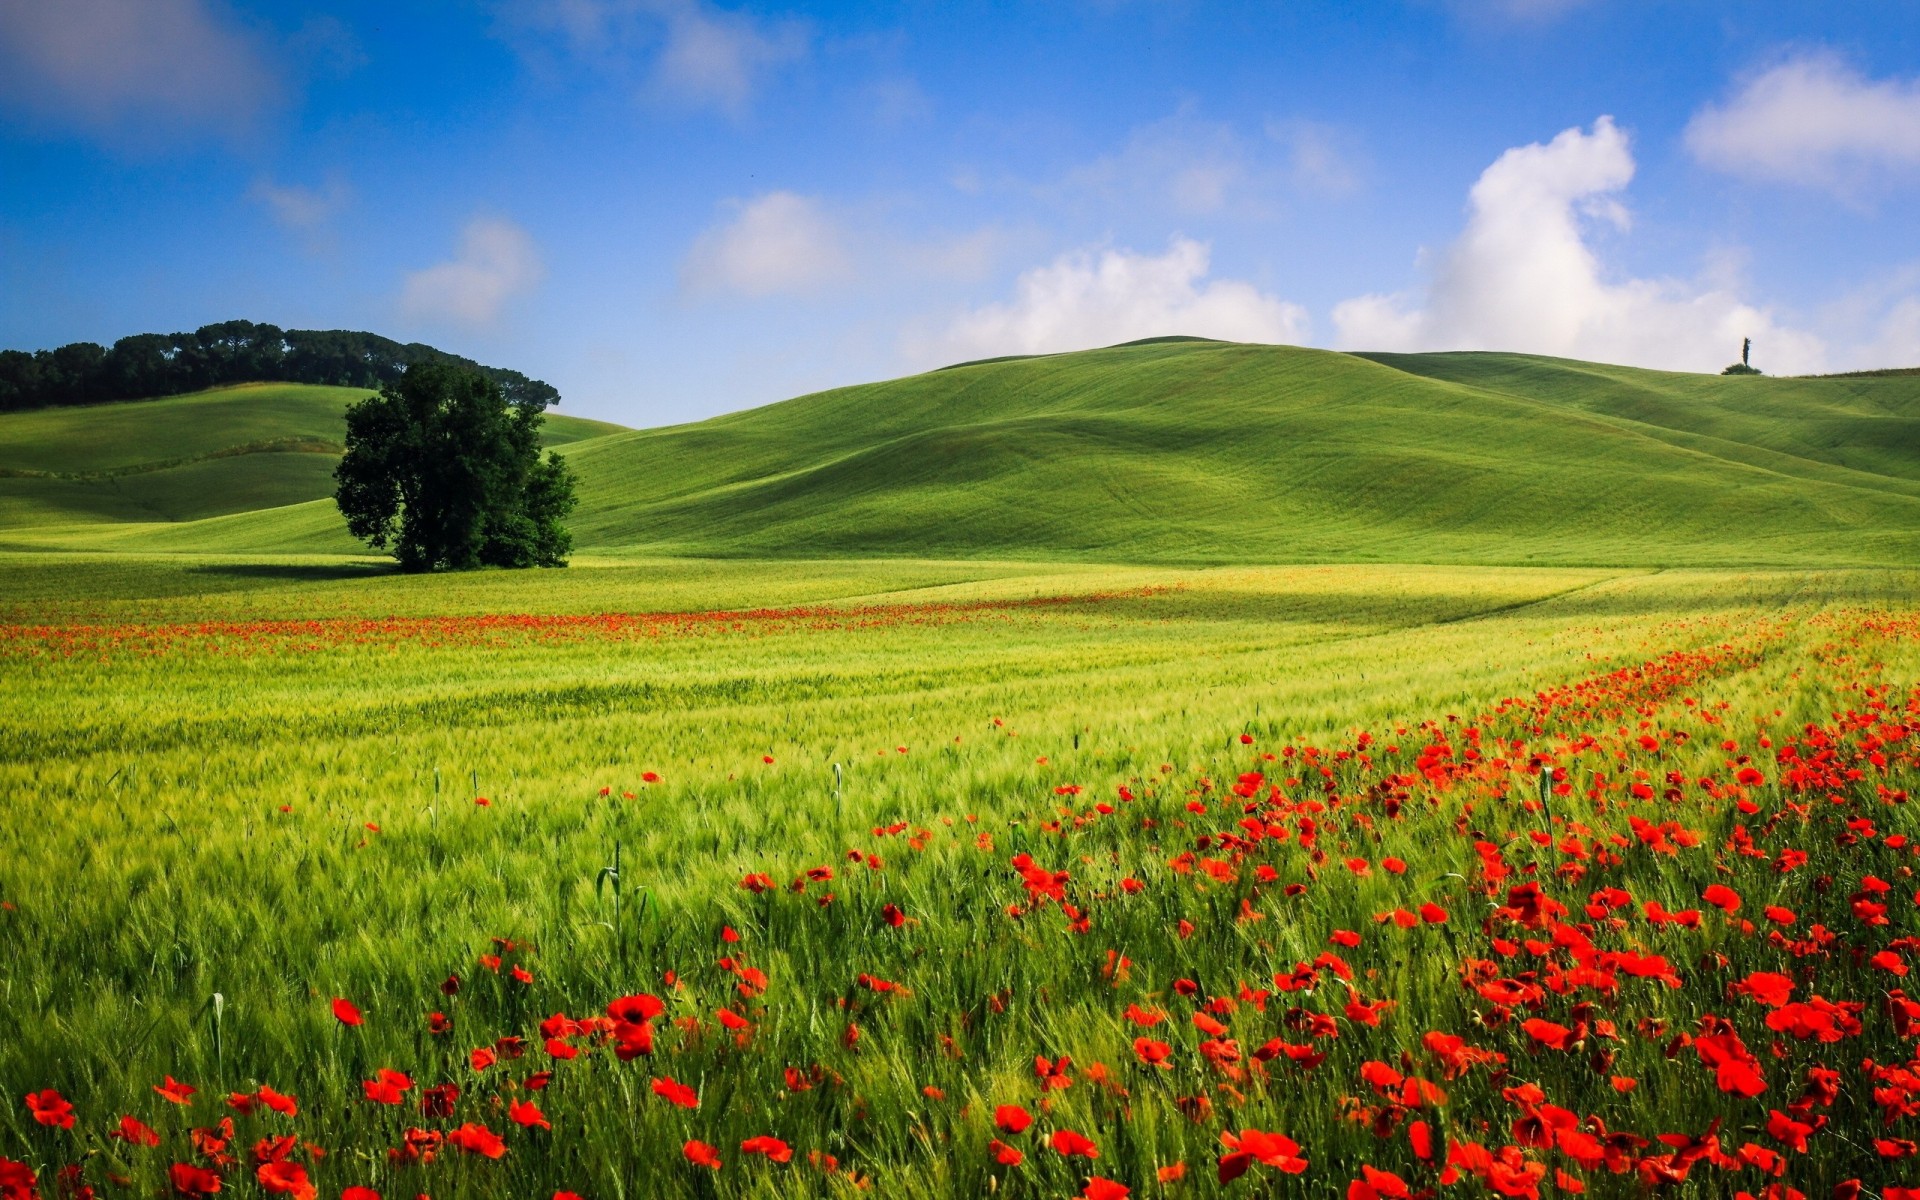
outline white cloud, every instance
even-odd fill
[[[186,127],[232,133],[243,130],[280,91],[258,41],[208,0],[0,0],[0,90],[19,107],[101,132],[148,131]]]
[[[1556,19],[1586,4],[1589,0],[1454,0],[1455,8],[1468,16],[1483,18],[1490,17],[1523,22],[1544,22]]]
[[[777,296],[814,296],[830,290],[856,288],[870,292],[906,285],[919,291],[936,282],[975,282],[989,275],[1008,251],[1012,238],[1004,229],[990,226],[955,234],[904,234],[891,227],[886,205],[869,203],[851,211],[838,210],[819,199],[783,190],[727,204],[729,215],[697,238],[680,266],[680,287],[689,296],[702,299],[731,295],[759,299]]]
[[[846,236],[815,199],[778,190],[740,205],[733,219],[705,233],[696,242],[681,267],[681,286],[695,296],[729,292],[755,297],[816,292],[847,279],[853,271]]]
[[[694,108],[711,109],[737,120],[745,118],[759,89],[777,69],[807,58],[811,40],[807,25],[796,21],[765,21],[739,10],[729,10],[695,0],[507,0],[499,8],[507,25],[540,33],[559,34],[577,58],[620,70],[635,53],[650,58],[648,89],[661,100]]]
[[[475,218],[464,227],[458,254],[453,259],[407,275],[400,304],[404,314],[416,319],[447,320],[473,325],[487,324],[497,318],[508,301],[536,286],[545,273],[532,237],[516,223],[498,218]]]
[[[1662,279],[1608,280],[1587,234],[1595,220],[1625,228],[1628,214],[1614,197],[1631,181],[1635,168],[1626,135],[1604,116],[1588,131],[1570,128],[1548,143],[1510,149],[1483,173],[1471,191],[1467,227],[1440,256],[1424,296],[1410,305],[1406,296],[1364,296],[1341,303],[1333,312],[1339,346],[1377,350],[1510,350],[1683,370],[1716,370],[1736,358],[1743,337],[1752,336],[1764,367],[1774,373],[1801,373],[1826,367],[1826,346],[1814,335],[1783,326],[1770,313],[1737,297],[1736,282],[1724,277],[1697,282]]]
[[[794,24],[767,25],[742,13],[725,11],[688,0],[657,5],[668,31],[656,70],[657,83],[667,92],[697,106],[710,106],[736,118],[744,116],[758,83],[769,70],[804,57],[808,42],[803,28]]]
[[[1134,129],[1121,150],[1076,168],[1042,193],[1070,199],[1087,195],[1109,205],[1194,216],[1215,215],[1232,206],[1258,205],[1258,189],[1246,187],[1249,173],[1245,148],[1231,126],[1176,114]]]
[[[1888,172],[1911,172],[1920,167],[1920,79],[1868,80],[1832,54],[1817,54],[1790,59],[1750,78],[1726,103],[1704,107],[1689,123],[1685,136],[1690,151],[1706,165],[1745,178],[1820,187],[1849,197]]]
[[[1184,334],[1247,342],[1298,343],[1307,335],[1306,311],[1239,280],[1208,280],[1210,250],[1206,244],[1176,236],[1164,254],[1156,256],[1120,249],[1072,252],[1019,276],[1012,299],[965,312],[937,335],[908,337],[908,354],[917,362],[930,363],[1011,354],[1050,353],[1097,347],[1154,336]]]
[[[247,193],[249,198],[265,206],[281,226],[296,233],[311,234],[326,226],[349,202],[351,194],[343,179],[333,176],[318,188],[294,184],[280,185],[265,177],[258,180]]]
[[[1360,172],[1353,154],[1344,144],[1344,137],[1334,127],[1311,121],[1293,119],[1267,121],[1266,128],[1267,138],[1287,148],[1290,159],[1289,176],[1293,186],[1304,193],[1332,198],[1350,195],[1360,188]]]

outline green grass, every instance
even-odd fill
[[[1835,1129],[1859,1144],[1878,1129],[1857,1062],[1909,1053],[1875,1008],[1866,1036],[1837,1047],[1794,1045],[1759,1101],[1723,1098],[1695,1059],[1630,1031],[1645,1016],[1690,1029],[1704,1011],[1729,1012],[1765,1058],[1758,1007],[1727,1002],[1723,984],[1782,956],[1729,923],[1596,936],[1668,955],[1687,988],[1629,979],[1602,1011],[1628,1034],[1600,1074],[1584,1055],[1531,1052],[1516,1026],[1487,1027],[1457,977],[1459,956],[1490,957],[1471,841],[1489,837],[1571,906],[1605,885],[1684,909],[1724,878],[1758,906],[1780,900],[1865,945],[1899,934],[1853,926],[1846,897],[1863,870],[1897,873],[1901,857],[1873,842],[1843,853],[1823,825],[1791,825],[1761,840],[1809,848],[1817,859],[1790,879],[1720,849],[1737,814],[1700,793],[1636,808],[1620,791],[1636,766],[1709,778],[1731,770],[1717,739],[1778,738],[1877,695],[1899,708],[1920,676],[1913,573],[1342,566],[1193,568],[893,560],[776,562],[585,559],[569,571],[405,577],[362,559],[56,554],[0,557],[0,927],[0,1154],[51,1170],[86,1157],[95,1184],[111,1169],[148,1195],[229,1093],[268,1083],[301,1096],[301,1118],[237,1117],[241,1143],[290,1130],[330,1151],[311,1166],[329,1200],[349,1183],[438,1197],[807,1196],[851,1191],[804,1162],[817,1149],[872,1178],[875,1196],[1075,1195],[1092,1172],[1156,1196],[1155,1169],[1183,1160],[1190,1196],[1338,1195],[1363,1162],[1420,1177],[1401,1136],[1381,1140],[1338,1114],[1366,1059],[1427,1064],[1420,1033],[1443,1028],[1505,1053],[1557,1103],[1651,1137],[1726,1115],[1729,1146],[1751,1139],[1815,1057],[1848,1073]],[[1388,817],[1370,787],[1499,702],[1679,651],[1698,653],[1699,673],[1668,694],[1588,693],[1629,712],[1482,719],[1572,766],[1580,789],[1554,802],[1557,835],[1627,831],[1626,814],[1702,828],[1703,844],[1671,859],[1640,848],[1574,879],[1529,840],[1531,779],[1507,769],[1466,778]],[[1362,931],[1355,986],[1401,1003],[1378,1030],[1346,1021],[1339,984],[1223,1014],[1246,1050],[1283,1035],[1289,1006],[1334,1014],[1343,1027],[1323,1068],[1228,1080],[1198,1057],[1178,976],[1225,996],[1320,955],[1332,928]],[[1329,759],[1339,804],[1318,816],[1331,860],[1315,869],[1296,839],[1250,850],[1231,884],[1175,874],[1168,861],[1239,818],[1220,790],[1246,769],[1309,779],[1293,796],[1320,798],[1319,774],[1259,756],[1291,743],[1347,747],[1370,728],[1380,766]],[[639,990],[660,992],[700,1036],[664,1027],[656,1057],[622,1065],[596,1046],[536,1097],[554,1132],[513,1129],[499,1106],[545,1058],[532,1025],[556,1010],[581,1017]],[[996,1168],[985,1151],[995,1104],[1038,1106],[1034,1054],[1108,1065],[1128,1101],[1080,1074],[1036,1127],[1086,1132],[1103,1148],[1097,1162],[1063,1160],[1027,1134],[1022,1168]],[[1251,1128],[1289,1133],[1313,1163],[1307,1176],[1212,1183],[1220,1131]],[[506,1129],[507,1158],[396,1169],[384,1159],[404,1124]],[[1503,1144],[1514,1112],[1482,1070],[1444,1085],[1449,1103],[1422,1115],[1458,1137]],[[455,1122],[367,1104],[359,1084],[381,1066],[466,1089]],[[1022,891],[1007,862],[1019,850],[1072,875],[1069,897],[1094,917],[1076,937],[1055,906],[1008,918]],[[1909,810],[1874,800],[1873,787],[1920,783],[1904,741],[1893,766],[1820,808],[1913,833]],[[618,628],[496,619],[506,614],[690,613],[797,606],[801,613]],[[1127,1003],[1169,1009],[1173,1071],[1134,1064]],[[1787,1178],[1816,1195],[1867,1161],[1829,1133]],[[1810,988],[1851,1000],[1877,988],[1840,954],[1802,962]],[[82,1110],[71,1135],[38,1128],[12,1097],[56,1086]],[[474,965],[497,936],[530,944],[524,988]],[[1450,927],[1397,932],[1373,914],[1436,899],[1456,915]],[[509,1033],[534,1039],[528,1060],[473,1072],[465,1053]],[[716,960],[730,953],[769,973],[766,996],[744,1001]],[[124,1112],[158,1127],[167,1144],[138,1150],[101,1135]],[[749,1164],[738,1143],[763,1132],[793,1143],[789,1168]],[[664,1074],[702,1091],[698,1113],[668,1107],[645,1084]],[[718,1144],[728,1167],[713,1178],[679,1160],[685,1138]],[[1631,740],[1639,721],[1692,736],[1648,757]],[[1405,857],[1409,874],[1355,879],[1338,863]],[[756,1032],[737,1047],[712,1022],[723,1005],[746,1012]],[[202,1089],[177,1111],[151,1092],[167,1073]],[[819,1063],[829,1074],[812,1092],[788,1093],[781,1071]],[[1638,1196],[1636,1179],[1592,1172],[1594,1196]],[[333,995],[362,1005],[366,1026],[341,1029],[327,1011]],[[840,877],[795,896],[785,884],[822,863]],[[911,993],[885,997],[855,986],[860,971],[903,983]],[[1118,987],[1099,973],[1111,948],[1135,963]],[[618,849],[625,879],[619,908],[600,875]],[[1190,1122],[1172,1101],[1210,1095],[1215,1114]],[[761,870],[784,890],[755,898],[738,881]],[[428,1009],[454,1015],[450,1038],[423,1033]],[[1717,1172],[1671,1194],[1727,1195]],[[1551,998],[1543,1015],[1567,1024],[1578,995]],[[1630,1098],[1605,1086],[1607,1072],[1643,1080]],[[1601,738],[1590,752],[1563,749],[1576,728]],[[878,917],[890,902],[915,922],[892,931]],[[1250,882],[1256,861],[1282,872],[1271,888]],[[881,856],[883,871],[847,862],[848,848]],[[1103,819],[1121,784],[1142,798]],[[245,1166],[227,1188],[257,1193]]]
[[[0,415],[0,528],[89,523],[177,523],[298,504],[332,495],[331,472],[343,447],[345,407],[368,393],[359,389],[290,384],[250,384],[173,397]],[[619,425],[549,414],[544,431],[548,446],[560,446],[621,430]]]
[[[583,486],[574,528],[582,552],[687,556],[972,558],[1169,564],[1346,561],[1593,565],[1903,565],[1920,561],[1920,378],[1787,379],[1692,376],[1512,355],[1357,356],[1312,350],[1181,340],[965,365],[904,379],[831,391],[682,427],[622,432],[556,421]],[[276,471],[261,454],[166,472],[146,483],[0,478],[0,542],[47,548],[283,553],[341,552],[349,546],[311,471]],[[209,397],[127,406],[92,434],[19,423],[78,419],[71,414],[0,418],[0,463],[125,464],[167,404],[243,407],[242,397]],[[249,438],[310,433],[334,410],[309,397],[304,419],[263,406]],[[217,441],[197,420],[167,421],[168,453],[206,453]]]

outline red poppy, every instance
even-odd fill
[[[1082,1193],[1083,1200],[1123,1200],[1130,1195],[1130,1189],[1116,1181],[1096,1176],[1092,1176]]]
[[[1707,887],[1702,894],[1702,899],[1707,903],[1721,909],[1730,915],[1738,911],[1742,903],[1740,895],[1732,889],[1720,884],[1714,884]]]
[[[358,1185],[352,1185],[343,1190],[340,1200],[382,1200],[380,1193],[369,1187]]]
[[[72,1129],[76,1120],[73,1107],[56,1089],[45,1089],[37,1093],[30,1093],[25,1096],[25,1104],[37,1123],[44,1126],[63,1129]]]
[[[191,1164],[176,1163],[169,1166],[168,1173],[170,1184],[177,1195],[190,1198],[218,1195],[222,1187],[221,1177],[214,1171]]]
[[[256,1177],[262,1188],[269,1193],[288,1196],[296,1200],[316,1200],[318,1192],[302,1165],[286,1161],[270,1161],[258,1166]]]
[[[1300,1174],[1308,1165],[1307,1160],[1299,1156],[1300,1146],[1282,1135],[1248,1129],[1239,1133],[1223,1132],[1219,1140],[1229,1150],[1219,1161],[1217,1174],[1221,1183],[1229,1182],[1245,1173],[1254,1162],[1291,1174]]]
[[[117,1128],[110,1132],[108,1136],[125,1142],[131,1145],[152,1147],[160,1144],[160,1135],[150,1127],[131,1115],[125,1115],[120,1120]]]
[[[687,1161],[695,1165],[717,1170],[721,1169],[722,1163],[715,1146],[696,1140],[689,1140],[683,1144],[683,1154]]]
[[[1408,1200],[1412,1195],[1410,1188],[1399,1175],[1362,1164],[1362,1178],[1351,1181],[1348,1186],[1347,1200]]]
[[[1185,1162],[1178,1162],[1158,1168],[1156,1175],[1159,1182],[1164,1183],[1176,1182],[1184,1178],[1188,1167]]]
[[[403,1101],[403,1093],[415,1086],[410,1077],[401,1072],[386,1068],[378,1070],[376,1079],[362,1081],[364,1097],[371,1102],[386,1105],[400,1105]]]
[[[524,1128],[538,1127],[551,1130],[551,1125],[540,1108],[530,1101],[514,1101],[509,1104],[507,1112],[509,1120]]]
[[[1050,1145],[1056,1152],[1065,1157],[1079,1156],[1094,1160],[1100,1156],[1097,1145],[1085,1136],[1069,1129],[1057,1129],[1050,1138]]]
[[[695,1110],[699,1105],[699,1095],[691,1088],[674,1080],[670,1076],[653,1080],[651,1087],[653,1092],[675,1105]]]
[[[351,1002],[343,998],[336,997],[331,1002],[332,1013],[341,1024],[347,1026],[359,1026],[363,1024],[363,1016],[360,1009]]]
[[[762,1135],[747,1139],[741,1143],[740,1149],[743,1154],[757,1154],[765,1156],[771,1163],[788,1163],[793,1153],[787,1143],[771,1136]]]
[[[1006,1166],[1018,1166],[1024,1161],[1024,1153],[1017,1148],[1008,1145],[996,1139],[991,1139],[989,1145],[989,1150],[997,1163]]]
[[[1135,1039],[1133,1046],[1135,1054],[1143,1064],[1164,1069],[1171,1069],[1171,1064],[1166,1061],[1172,1049],[1169,1044],[1142,1037]]]
[[[465,1152],[496,1160],[504,1156],[506,1149],[504,1141],[486,1126],[467,1122],[445,1135],[447,1141]]]
[[[1001,1105],[996,1108],[994,1118],[997,1128],[1005,1132],[1016,1134],[1024,1132],[1031,1124],[1033,1119],[1030,1113],[1022,1107],[1014,1105]]]
[[[260,1103],[278,1114],[289,1117],[297,1116],[299,1111],[296,1097],[278,1092],[269,1086],[262,1083],[255,1096]]]
[[[172,1103],[184,1106],[190,1104],[190,1097],[198,1090],[191,1086],[177,1081],[170,1075],[166,1075],[164,1084],[155,1086],[154,1092]]]

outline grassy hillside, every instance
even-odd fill
[[[1797,379],[1681,375],[1515,355],[1370,355],[1189,340],[1161,340],[1096,351],[965,364],[905,379],[840,389],[686,426],[627,432],[555,419],[556,434],[587,435],[568,454],[584,485],[574,529],[581,550],[719,556],[1040,558],[1124,562],[1403,561],[1647,565],[1915,563],[1920,560],[1920,379],[1899,376]],[[26,494],[10,510],[0,490],[1,541],[14,545],[221,552],[339,552],[352,548],[328,502],[291,505],[327,491],[295,470],[265,470],[250,484],[242,466],[322,457],[267,453],[196,461],[228,481],[190,479],[192,467],[169,467],[163,480],[0,480]],[[324,413],[270,425],[283,438],[317,427]],[[24,452],[0,418],[0,468]],[[61,461],[119,461],[96,432],[96,448]],[[218,519],[156,526],[208,514],[192,505],[217,505]],[[138,440],[138,411],[115,446]],[[75,528],[77,520],[149,522]]]
[[[331,474],[344,440],[343,412],[365,390],[292,384],[250,384],[161,399],[0,415],[0,527],[83,523],[185,522],[312,501],[332,494]],[[616,425],[550,414],[546,424],[547,444],[557,446],[619,430]]]
[[[1382,560],[1641,563],[1914,561],[1920,549],[1920,446],[1912,436],[1920,386],[1907,379],[1805,381],[1665,375],[1502,356],[1513,370],[1487,378],[1441,378],[1453,355],[1395,364],[1321,350],[1164,341],[1084,353],[969,365],[887,383],[832,391],[695,425],[617,435],[580,448],[573,459],[586,482],[578,528],[583,544],[715,553],[1045,555],[1139,561]]]

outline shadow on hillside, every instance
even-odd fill
[[[399,573],[397,565],[377,563],[237,563],[233,564],[205,564],[189,568],[195,574],[234,579],[276,580],[294,582],[318,582],[379,578]]]

